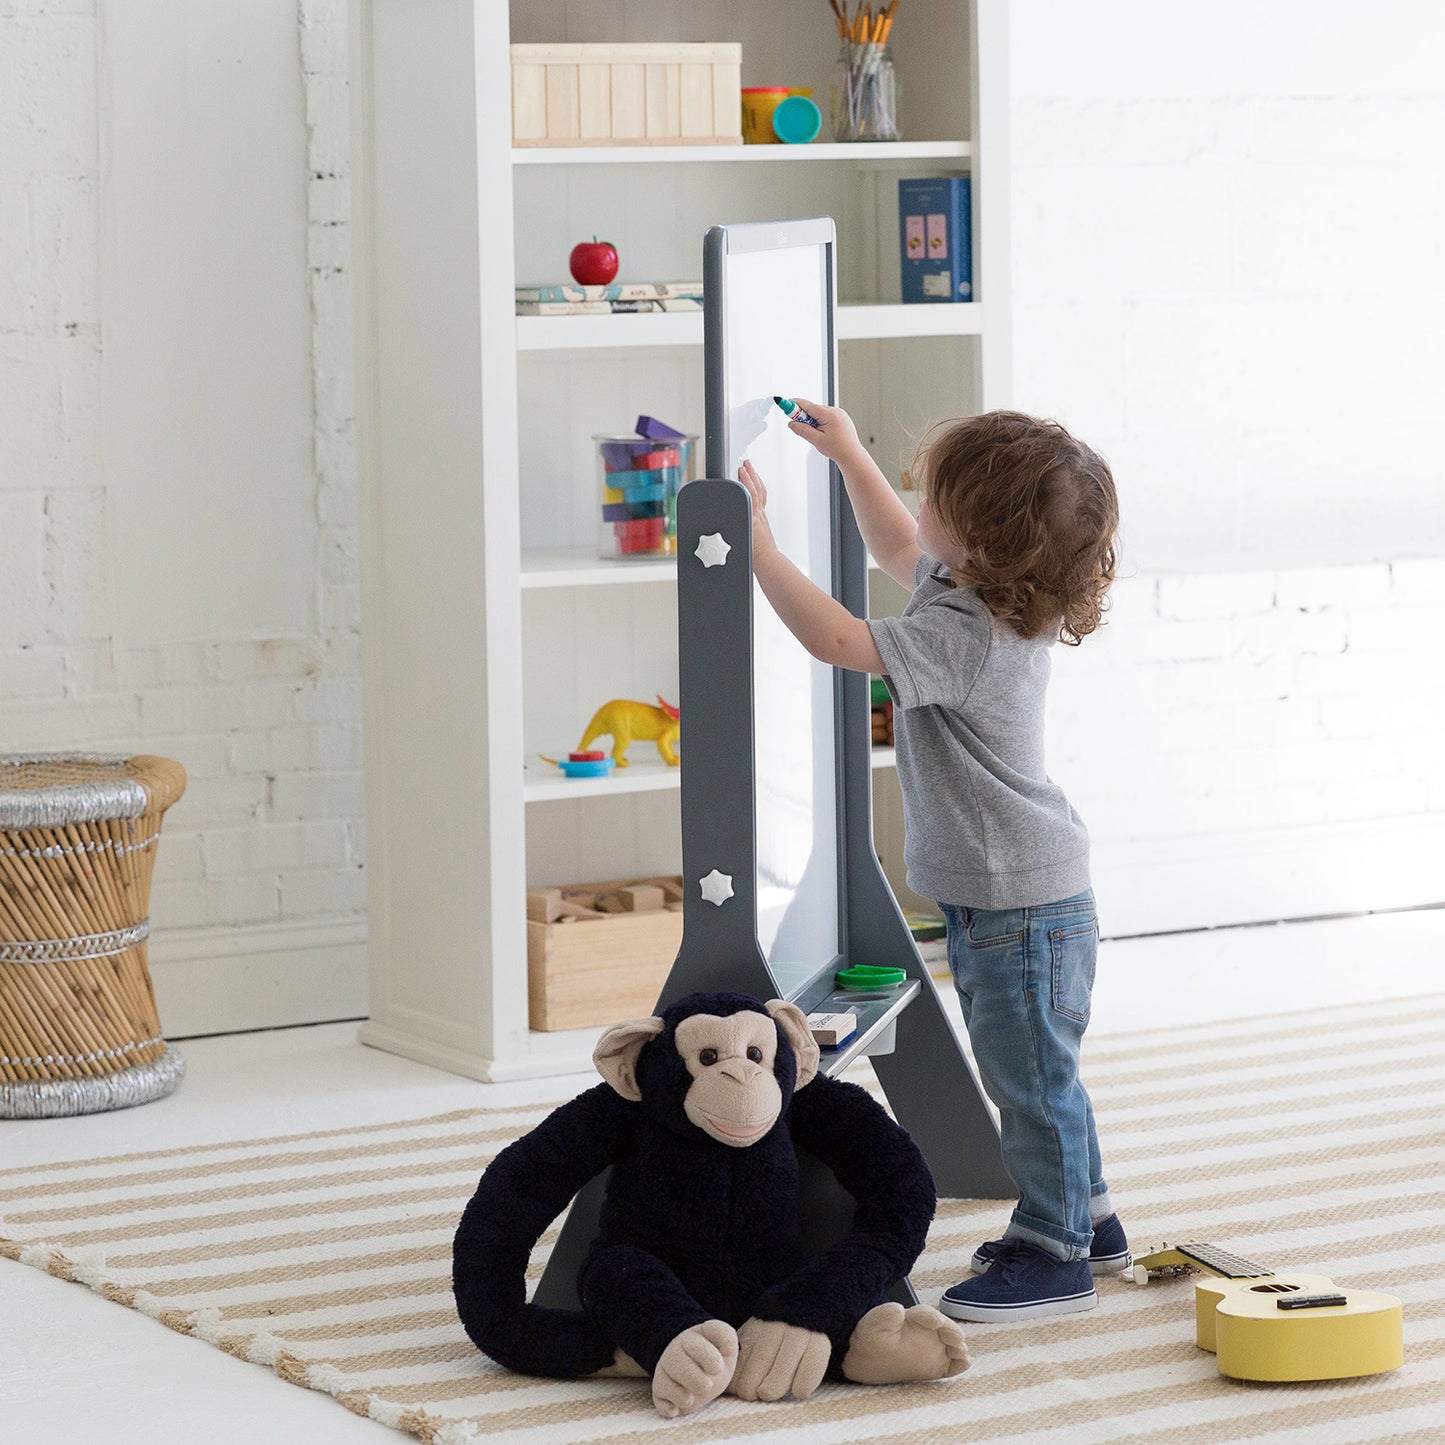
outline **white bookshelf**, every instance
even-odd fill
[[[631,585],[645,582],[676,583],[676,562],[674,558],[626,560],[600,558],[594,546],[583,546],[539,549],[522,553],[520,586],[524,589],[538,588]],[[877,562],[871,556],[866,560],[870,570],[877,570]]]
[[[568,778],[536,756],[526,759],[525,799],[529,803],[574,801],[588,798],[617,797],[632,793],[677,791],[680,787],[680,768],[665,765],[659,758],[647,756],[652,749],[636,744],[629,751],[629,767],[615,768],[607,776]],[[603,750],[610,750],[610,738],[603,741]]]
[[[676,562],[674,558],[657,559],[617,560],[599,558],[595,545],[543,548],[523,553],[521,557],[521,588],[533,588],[634,585],[646,582],[676,583]]]
[[[597,1031],[543,1035],[527,1027],[525,886],[677,870],[680,865],[679,773],[635,742],[630,767],[599,779],[566,779],[540,759],[574,748],[591,713],[609,697],[676,698],[676,568],[672,558],[621,563],[597,559],[594,432],[626,432],[644,411],[703,436],[701,314],[516,318],[513,286],[565,278],[569,246],[595,233],[619,245],[623,279],[697,279],[703,230],[715,223],[831,213],[839,226],[840,395],[887,475],[931,421],[1009,400],[1007,68],[1005,0],[912,0],[894,32],[905,140],[896,144],[557,148],[511,146],[508,47],[514,41],[739,39],[745,84],[811,84],[823,108],[836,45],[824,6],[812,26],[768,0],[744,0],[723,10],[672,0],[524,0],[467,8],[430,0],[353,0],[362,577],[372,1014],[364,1040],[478,1078],[501,1079],[585,1069]],[[967,172],[973,176],[975,303],[903,306],[898,295],[896,179]],[[874,752],[876,830],[885,867],[899,883],[900,816],[891,748]],[[874,572],[874,610],[894,610],[903,594]],[[784,78],[768,57],[788,56]]]
[[[702,346],[703,318],[700,312],[653,314],[627,314],[608,316],[522,316],[516,318],[516,347],[523,352]],[[984,306],[979,303],[922,306],[875,302],[840,305],[838,313],[838,334],[841,341],[931,336],[982,336],[984,329]]]
[[[647,760],[633,761],[626,770],[615,770],[606,777],[564,778],[540,759],[526,759],[524,793],[526,803],[577,801],[584,798],[615,797],[630,793],[671,791],[680,789],[680,770],[661,763]],[[873,769],[887,769],[896,766],[896,753],[892,747],[874,747],[870,760]]]
[[[960,161],[972,155],[972,145],[966,140],[950,141],[840,144],[817,141],[807,145],[703,145],[647,147],[641,156],[637,146],[515,147],[511,155],[515,165],[582,165],[728,163],[812,164],[821,161],[841,161],[853,165],[893,166],[916,161]]]

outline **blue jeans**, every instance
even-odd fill
[[[1111,1213],[1091,1104],[1079,1075],[1079,1048],[1089,1017],[1098,939],[1097,915],[1092,890],[1058,902],[1004,911],[941,905],[947,924],[949,961],[982,1084],[999,1111],[1003,1161],[1020,1197],[1004,1236],[1026,1240],[1066,1260],[1087,1258],[1094,1221]]]

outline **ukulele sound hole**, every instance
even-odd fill
[[[1296,1292],[1300,1287],[1288,1283],[1276,1282],[1251,1286],[1251,1291],[1269,1294],[1280,1294]]]

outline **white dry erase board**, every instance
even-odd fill
[[[835,230],[831,217],[796,221],[713,227],[707,234],[704,257],[709,316],[707,475],[734,479],[744,458],[751,461],[767,487],[769,520],[781,550],[824,591],[835,596],[833,519],[836,509],[830,463],[791,431],[773,395],[809,398],[833,405],[836,399]],[[840,857],[834,669],[812,658],[783,625],[754,583],[753,655],[758,943],[781,984],[829,966],[839,954]]]

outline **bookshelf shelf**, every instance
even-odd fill
[[[575,147],[513,147],[513,165],[642,165],[688,163],[761,163],[786,164],[840,161],[871,167],[923,161],[953,161],[971,158],[973,147],[966,139],[916,142],[838,143],[818,142],[802,145],[579,146]]]
[[[703,318],[700,312],[627,314],[608,316],[517,316],[516,342],[519,352],[702,346]],[[984,325],[983,302],[930,304],[868,303],[840,305],[838,315],[839,340],[983,335]]]
[[[535,548],[522,553],[520,586],[525,590],[580,587],[675,583],[677,574],[676,559],[622,562],[600,558],[593,547]],[[867,563],[870,570],[879,570],[876,561],[870,556]]]
[[[527,759],[523,797],[528,804],[591,798],[613,797],[633,793],[680,790],[680,769],[668,766],[656,759],[656,749],[638,742],[634,747],[643,760],[632,761],[625,770],[615,769],[606,777],[569,779],[539,759]],[[647,749],[653,753],[654,760],[647,760]]]
[[[653,761],[633,761],[627,770],[614,770],[608,777],[567,779],[539,759],[528,759],[525,766],[524,798],[527,804],[622,796],[631,793],[673,791],[680,789],[680,770]],[[879,747],[871,752],[870,765],[875,771],[896,767],[896,749]]]
[[[676,581],[676,562],[674,558],[651,561],[610,561],[598,557],[594,548],[571,547],[533,550],[522,553],[521,584],[522,589],[606,585],[625,585]]]
[[[677,313],[673,312],[611,315],[553,316],[517,316],[516,321],[516,343],[518,351],[533,352],[685,346],[701,346],[703,339],[703,318],[700,312]]]
[[[981,302],[944,303],[934,304],[873,303],[845,304],[839,307],[839,339],[852,340],[945,336],[981,336],[984,331],[985,308]]]

